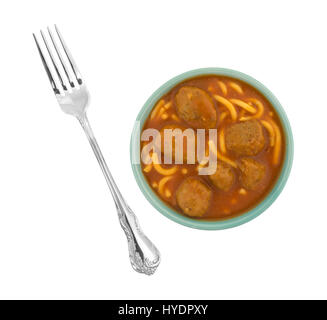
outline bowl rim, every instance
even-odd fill
[[[141,109],[137,116],[131,136],[130,145],[130,159],[133,173],[139,187],[146,198],[161,214],[175,222],[188,227],[204,230],[220,230],[238,226],[250,221],[258,216],[266,210],[277,198],[285,186],[289,176],[293,162],[294,148],[293,136],[290,124],[286,114],[280,103],[273,93],[261,83],[252,77],[244,73],[231,69],[210,67],[191,70],[178,75],[172,78],[159,87],[147,100]],[[178,213],[167,205],[156,195],[147,182],[142,172],[140,163],[135,163],[138,158],[139,161],[140,143],[140,137],[138,133],[143,126],[144,122],[150,113],[155,103],[165,94],[176,85],[186,79],[204,75],[216,75],[225,76],[238,79],[247,83],[255,88],[268,99],[279,116],[285,133],[286,151],[283,167],[279,177],[274,186],[264,199],[254,207],[238,216],[224,220],[210,221],[193,219]]]

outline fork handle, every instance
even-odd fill
[[[160,262],[160,254],[158,250],[142,231],[139,225],[137,218],[133,212],[129,207],[120,192],[111,174],[96,140],[86,115],[84,115],[78,119],[84,130],[92,148],[101,168],[115,202],[121,227],[124,231],[127,238],[128,244],[130,261],[133,268],[135,271],[149,275],[153,274],[156,270]]]

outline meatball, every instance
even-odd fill
[[[181,183],[176,192],[176,197],[178,205],[186,215],[193,217],[200,217],[204,215],[208,209],[212,195],[212,192],[209,187],[205,184],[199,179],[194,177],[189,177],[191,178],[187,178]]]
[[[215,173],[209,176],[210,179],[215,186],[219,189],[224,190],[222,191],[227,191],[231,188],[234,183],[235,179],[235,175],[233,170],[231,166],[223,162],[219,161],[218,161],[217,165],[217,169]]]
[[[165,151],[165,146],[167,150],[167,152],[169,152],[169,148],[170,140],[166,141],[164,138],[164,130],[166,129],[170,129],[174,132],[175,129],[180,129],[183,135],[184,131],[184,130],[188,129],[187,127],[180,125],[175,124],[171,124],[169,125],[165,125],[160,131],[160,136],[157,137],[160,138],[161,144],[161,152],[164,153]],[[194,160],[195,162],[196,154],[196,134],[194,134],[194,140],[190,138],[188,139],[187,135],[185,134],[182,139],[183,145],[183,155],[182,160],[186,161],[187,160],[188,150],[189,147],[190,151],[194,152]],[[176,137],[172,136],[171,143],[172,159],[175,160],[176,141],[178,138],[176,139]],[[159,140],[158,143],[160,143]]]
[[[265,143],[265,139],[262,126],[259,121],[255,120],[251,120],[238,123],[232,125],[227,129],[225,133],[225,137],[226,145],[227,149],[233,152],[239,156],[253,156],[259,153],[264,147]]]
[[[240,161],[239,168],[241,172],[240,179],[240,181],[244,188],[245,188],[249,190],[254,190],[260,183],[263,179],[265,175],[266,168],[265,165],[251,158],[245,158]]]
[[[181,87],[175,97],[176,101],[176,106],[178,115],[191,126],[195,128],[201,128],[205,129],[214,128],[216,124],[217,118],[217,113],[212,98],[203,90],[199,88],[189,86]]]

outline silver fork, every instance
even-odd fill
[[[125,233],[128,241],[129,254],[131,265],[137,271],[149,275],[153,274],[156,270],[160,262],[160,253],[153,243],[147,238],[141,230],[137,218],[122,196],[109,170],[95,138],[86,115],[86,111],[89,99],[89,95],[83,79],[56,25],[54,27],[54,34],[48,26],[49,42],[41,29],[41,38],[44,42],[43,49],[40,45],[35,34],[33,34],[34,39],[43,64],[58,102],[61,108],[64,112],[74,116],[78,119],[83,128],[96,157],[99,163],[108,185],[115,202],[121,226]],[[51,63],[47,62],[51,59]],[[46,56],[45,52],[49,53]]]

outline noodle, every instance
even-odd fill
[[[158,190],[159,194],[163,195],[163,189],[165,185],[169,180],[173,178],[173,176],[165,176],[167,177],[163,177],[159,182],[158,186]]]
[[[231,115],[232,120],[235,121],[236,121],[237,117],[237,113],[235,108],[233,104],[230,101],[223,97],[218,95],[213,95],[216,100],[220,103],[224,105],[229,111]]]
[[[149,164],[144,167],[143,171],[147,173],[151,171],[152,167],[152,164]]]
[[[167,113],[163,113],[161,116],[162,119],[165,120],[168,118],[168,114]]]
[[[224,130],[222,129],[219,134],[219,139],[220,149],[223,154],[227,153],[226,152],[226,150],[225,139]]]
[[[234,82],[229,82],[229,86],[237,92],[237,93],[242,94],[243,94],[243,88],[242,90],[241,86]]]
[[[239,194],[244,195],[248,192],[243,188],[240,188],[239,190]]]
[[[221,122],[226,118],[227,114],[227,112],[222,112],[219,119],[219,122]]]
[[[256,109],[252,106],[251,106],[247,103],[239,99],[230,99],[231,102],[242,108],[251,113],[256,113]]]
[[[275,133],[275,144],[273,152],[273,159],[272,163],[275,165],[277,165],[279,161],[280,157],[281,145],[281,139],[282,141],[281,133],[279,128],[273,120],[271,120],[271,123],[274,129]]]
[[[165,191],[165,195],[167,198],[171,197],[171,193],[170,190],[166,189]]]
[[[262,102],[255,98],[250,98],[248,99],[251,103],[252,102],[257,106],[258,110],[256,114],[255,113],[254,118],[260,118],[262,115],[264,111],[264,107],[262,103]]]
[[[219,153],[213,141],[212,140],[208,140],[210,141],[208,142],[210,150],[217,156],[217,158],[224,162],[225,162],[235,168],[237,168],[237,164],[235,162],[224,156]]]
[[[151,164],[151,159],[152,153],[151,149],[149,150],[151,151],[147,152],[149,148],[147,147],[148,145],[147,143],[142,149],[142,160],[144,164]],[[145,155],[143,155],[143,152],[145,148]]]
[[[157,115],[157,117],[161,117],[165,112],[165,108],[163,106],[159,111]]]
[[[256,114],[252,116],[242,117],[240,117],[240,121],[246,121],[251,119],[260,118],[262,115],[264,111],[264,107],[262,103],[258,99],[254,98],[249,98],[248,100],[256,105],[258,109]]]
[[[164,107],[166,110],[170,108],[172,104],[172,102],[170,101],[168,102],[164,105]]]
[[[205,166],[200,164],[199,164],[196,169],[198,170],[196,171],[201,171],[199,170]]]
[[[265,120],[261,120],[262,125],[266,128],[269,133],[270,139],[270,146],[273,147],[275,143],[275,131],[273,127],[270,122]]]
[[[180,120],[177,116],[176,114],[172,114],[171,117],[174,121],[180,122]]]
[[[227,93],[227,87],[225,83],[221,81],[218,80],[218,84],[220,88],[221,89],[223,94],[226,95]]]
[[[158,159],[158,155],[155,153],[152,154],[153,165],[156,171],[161,174],[166,176],[174,174],[177,170],[177,167],[175,166],[168,169],[163,168],[159,163]]]
[[[162,98],[157,104],[153,110],[151,114],[151,119],[153,119],[164,104],[164,100]]]

